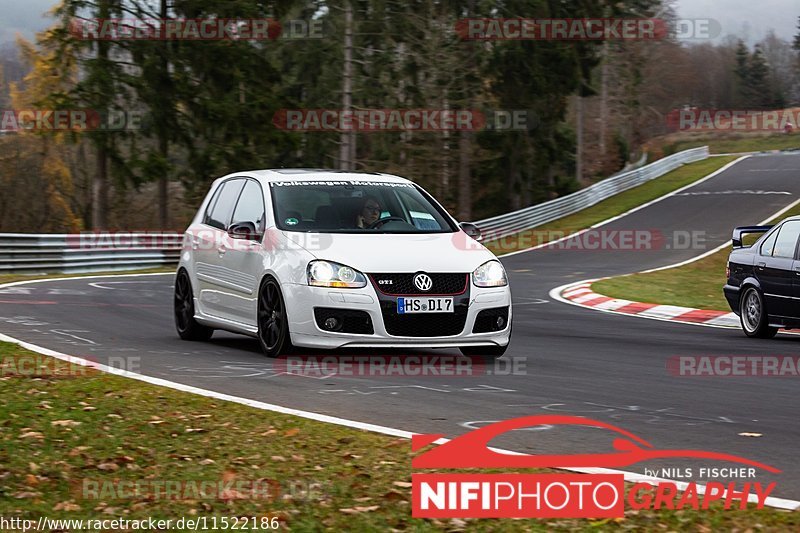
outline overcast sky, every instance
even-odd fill
[[[720,23],[723,36],[729,34],[741,37],[751,45],[763,38],[770,29],[774,29],[780,37],[791,40],[797,32],[797,24],[800,13],[800,0],[675,0],[679,17],[685,19],[713,19]],[[29,38],[35,33],[48,25],[48,19],[42,15],[55,4],[54,0],[0,0],[0,43],[13,40],[18,32]]]
[[[722,28],[722,35],[734,35],[743,39],[751,45],[761,40],[770,29],[774,29],[778,36],[791,41],[797,32],[798,17],[800,17],[800,1],[796,0],[676,0],[676,6],[679,18],[690,19],[698,19],[709,18],[716,20]]]

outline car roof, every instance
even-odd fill
[[[327,169],[303,168],[290,168],[286,169],[275,169],[253,170],[241,172],[235,172],[223,177],[223,179],[235,177],[253,177],[265,182],[298,181],[371,181],[401,183],[414,183],[410,180],[394,175],[375,172],[361,172]]]

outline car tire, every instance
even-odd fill
[[[259,292],[257,318],[259,343],[264,354],[269,357],[274,358],[291,352],[293,348],[291,341],[285,303],[277,280],[268,276],[262,283]]]
[[[778,328],[769,326],[768,316],[763,296],[759,290],[754,287],[748,287],[741,296],[739,307],[740,322],[744,332],[748,337],[757,338],[772,338],[778,333]]]
[[[459,348],[461,352],[464,356],[475,357],[483,357],[484,359],[493,360],[499,358],[506,352],[508,345],[503,346],[464,346]]]
[[[186,270],[181,269],[176,277],[174,292],[174,316],[176,329],[180,338],[184,340],[193,341],[207,341],[213,336],[214,329],[200,324],[195,320],[194,315],[195,314],[193,292],[190,278]]]

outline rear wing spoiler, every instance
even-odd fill
[[[747,234],[760,233],[765,233],[771,229],[774,225],[766,225],[764,226],[748,226],[738,227],[733,230],[732,241],[733,247],[734,249],[743,247],[742,240],[743,235]]]

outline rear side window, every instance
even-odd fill
[[[772,255],[773,257],[794,258],[798,239],[800,236],[800,221],[790,221],[783,224],[780,229],[776,240]]]
[[[761,255],[768,256],[772,256],[773,250],[775,243],[779,230],[777,230],[772,232],[762,244],[760,250]]]
[[[205,218],[204,223],[208,225],[222,230],[226,229],[231,218],[233,209],[241,191],[244,180],[240,179],[236,179],[225,182],[220,186],[221,190],[215,195],[216,199],[209,208]]]

